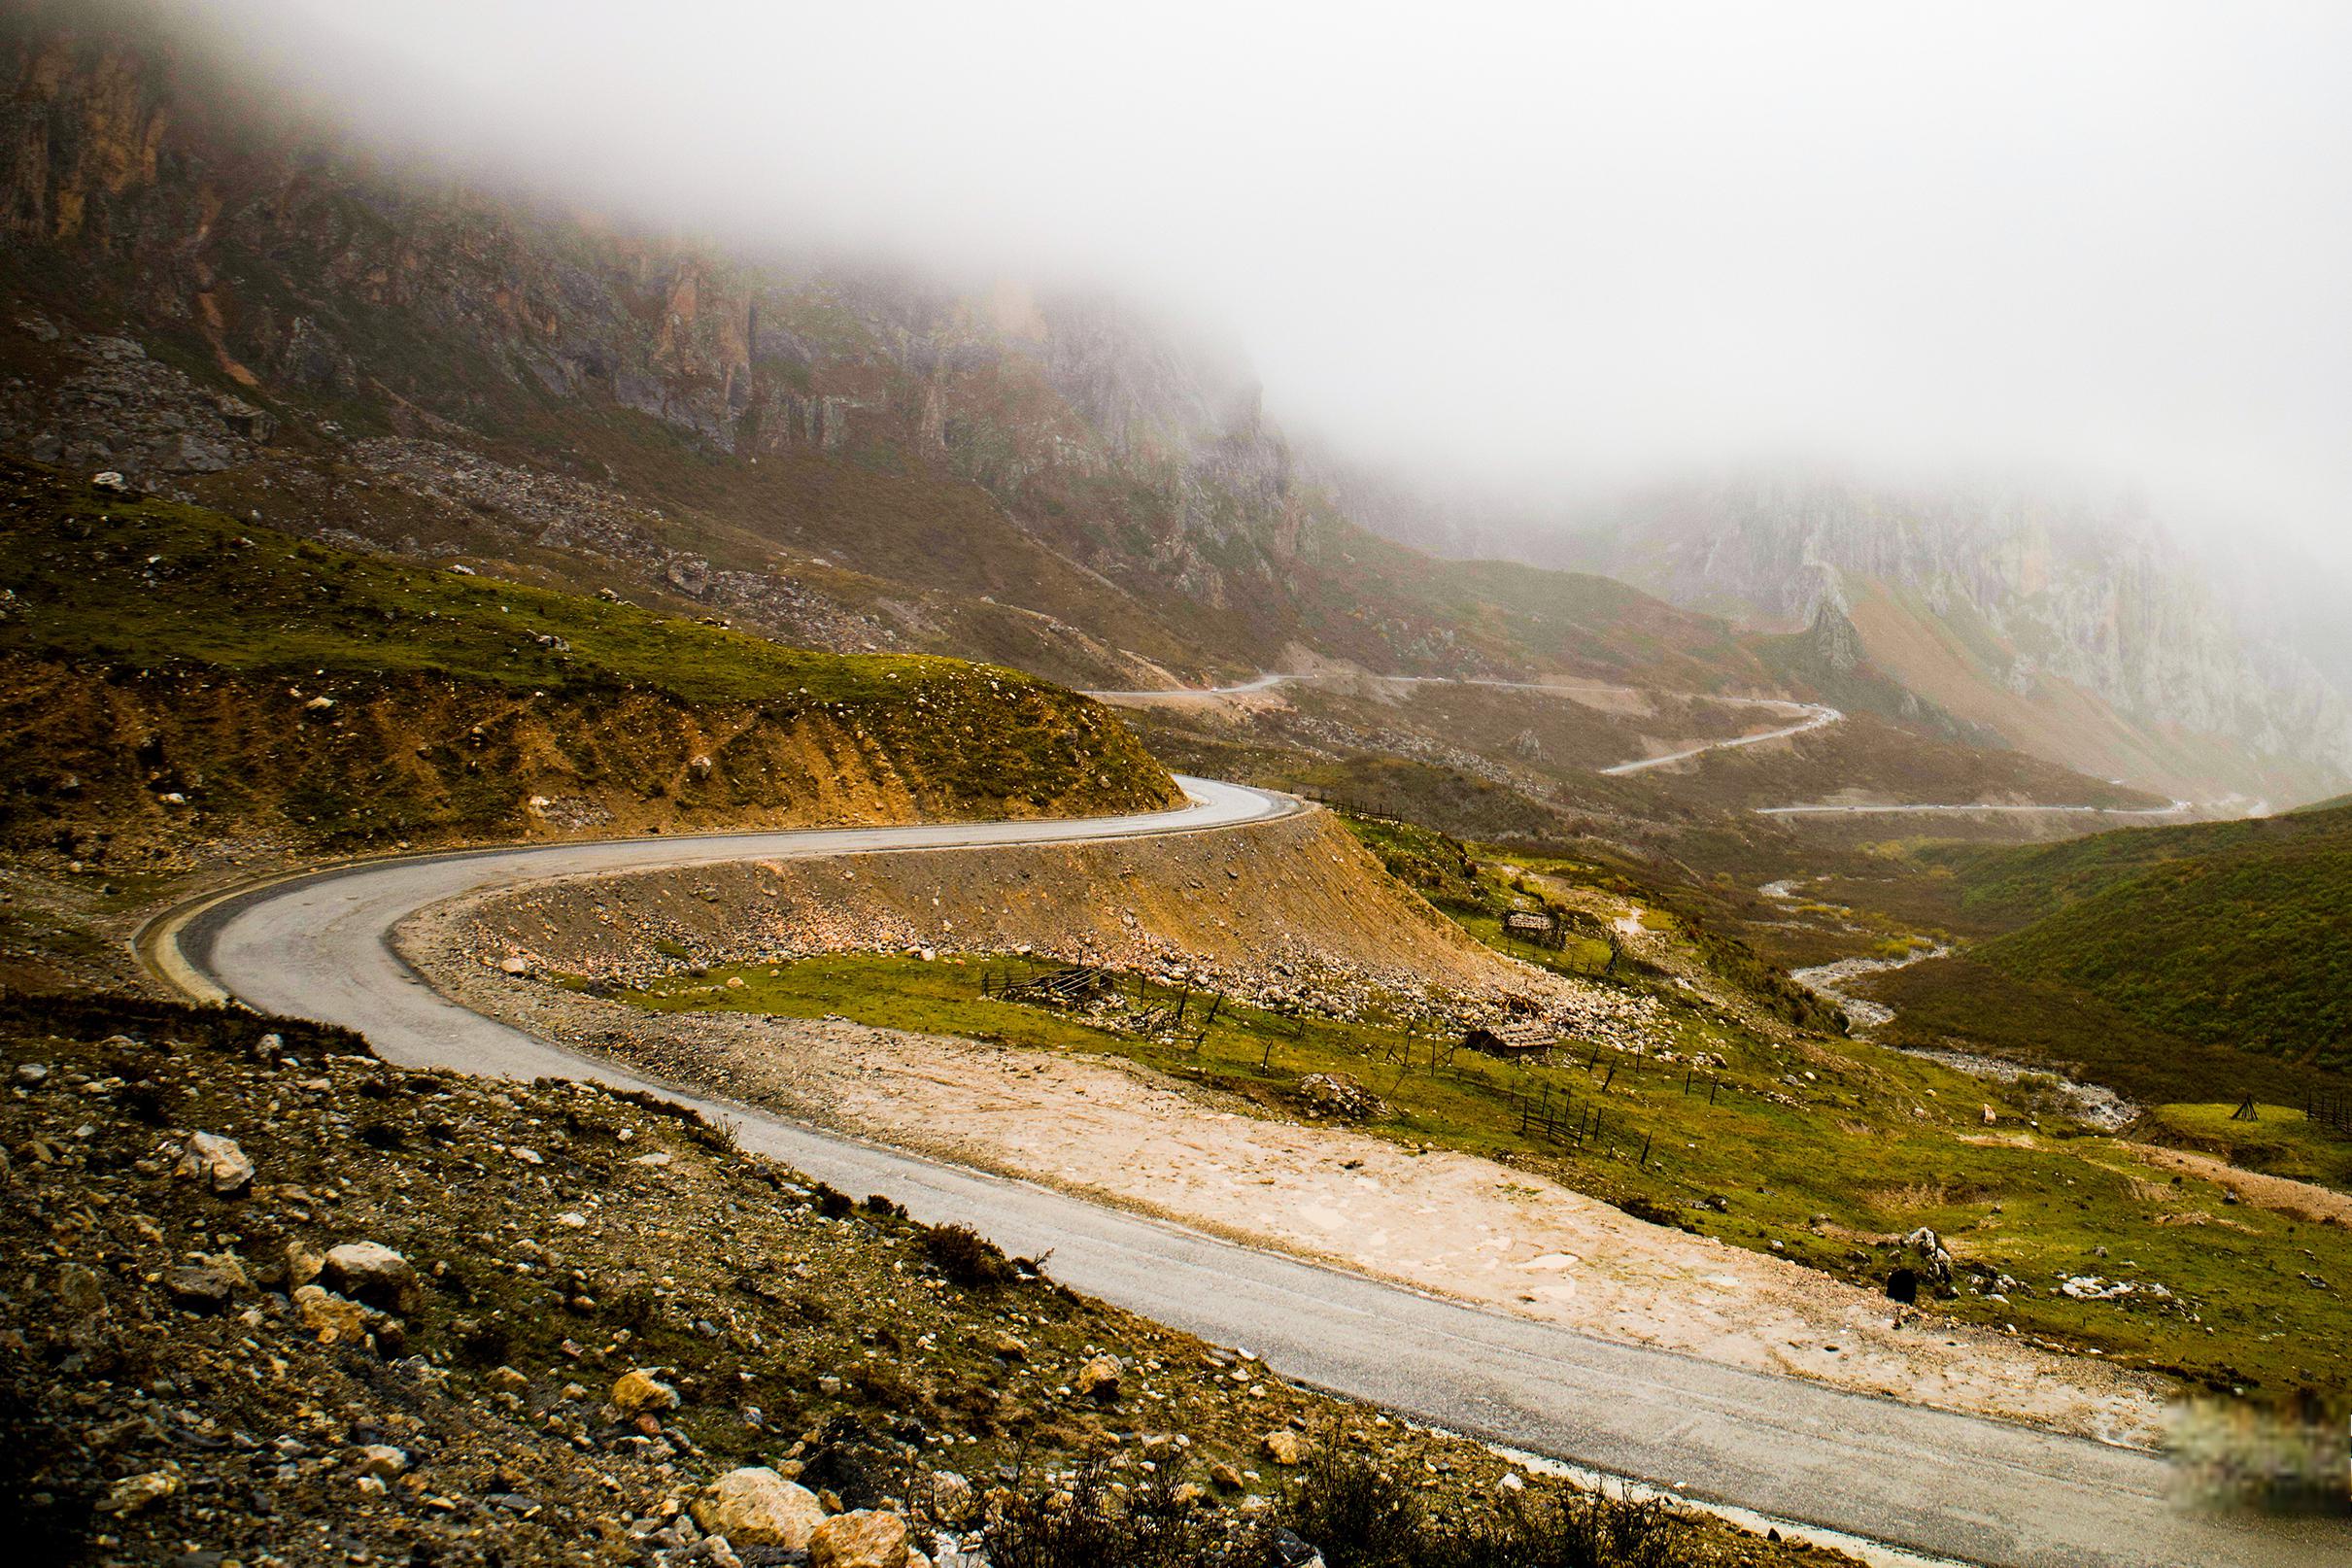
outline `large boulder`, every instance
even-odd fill
[[[1310,1074],[1300,1080],[1298,1094],[1312,1106],[1326,1113],[1351,1121],[1378,1119],[1386,1115],[1388,1108],[1383,1101],[1348,1074]]]
[[[215,1194],[225,1197],[240,1195],[251,1186],[256,1169],[233,1139],[199,1131],[188,1139],[174,1173],[176,1176],[202,1180]]]
[[[908,1532],[904,1518],[894,1513],[861,1510],[827,1518],[812,1531],[808,1544],[809,1568],[908,1568]]]
[[[340,1294],[392,1312],[410,1312],[416,1309],[420,1288],[417,1273],[399,1252],[375,1242],[339,1244],[324,1255],[322,1276],[326,1286]]]
[[[772,1547],[796,1551],[809,1549],[811,1535],[827,1517],[815,1494],[767,1467],[743,1467],[720,1476],[691,1510],[698,1524],[707,1533],[725,1536],[732,1545]]]
[[[1914,1267],[1923,1279],[1932,1285],[1938,1295],[1948,1297],[1955,1292],[1953,1260],[1934,1230],[1921,1226],[1904,1238],[1904,1244],[1914,1256]]]

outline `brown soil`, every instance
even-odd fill
[[[2352,1196],[2321,1185],[2240,1169],[2213,1156],[2155,1145],[2138,1145],[2136,1150],[2152,1165],[2221,1184],[2251,1205],[2315,1224],[2332,1223],[2352,1228]]]
[[[930,778],[912,758],[888,753],[856,725],[825,714],[776,714],[756,703],[691,703],[643,688],[559,694],[514,692],[420,675],[301,681],[286,686],[222,672],[153,677],[14,658],[0,664],[0,717],[13,736],[0,832],[17,846],[142,871],[191,868],[210,860],[219,841],[238,837],[314,852],[550,837],[913,821],[928,817],[1080,815],[1155,808],[1176,801],[1167,774],[1145,762],[1063,769],[1049,799],[1007,800],[957,780]]]

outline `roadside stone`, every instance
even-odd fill
[[[365,1338],[367,1312],[358,1304],[333,1294],[315,1283],[297,1287],[292,1296],[298,1319],[303,1327],[315,1333],[322,1344],[354,1343]]]
[[[201,1179],[217,1196],[231,1197],[244,1193],[251,1185],[256,1169],[234,1141],[213,1133],[197,1132],[190,1137],[174,1171],[176,1177]]]
[[[1275,1531],[1271,1544],[1273,1560],[1281,1568],[1323,1568],[1324,1559],[1318,1550],[1289,1529],[1281,1528]]]
[[[182,1478],[174,1472],[159,1470],[121,1478],[113,1483],[104,1497],[95,1505],[98,1513],[119,1515],[134,1514],[179,1493],[185,1487]]]
[[[1209,1473],[1211,1483],[1223,1491],[1239,1491],[1244,1483],[1244,1479],[1236,1468],[1230,1464],[1219,1461],[1210,1467]]]
[[[1348,1074],[1310,1074],[1300,1080],[1298,1092],[1310,1105],[1329,1114],[1350,1121],[1379,1119],[1388,1114],[1388,1106]]]
[[[610,1394],[611,1403],[626,1415],[635,1415],[654,1411],[674,1410],[680,1405],[680,1396],[674,1387],[658,1380],[649,1369],[632,1369],[615,1381]]]
[[[725,1537],[734,1546],[757,1546],[798,1551],[808,1549],[812,1532],[826,1519],[825,1512],[815,1494],[767,1467],[743,1467],[718,1477],[706,1494],[692,1506],[693,1518],[705,1532]]]
[[[362,1447],[354,1468],[361,1475],[386,1482],[395,1479],[409,1469],[410,1457],[405,1450],[392,1445],[374,1444]]]
[[[521,1393],[528,1388],[528,1378],[511,1366],[501,1365],[487,1375],[485,1380],[494,1390]]]
[[[52,1297],[60,1316],[69,1322],[91,1319],[106,1314],[107,1304],[102,1282],[96,1272],[82,1263],[67,1263],[59,1268]]]
[[[1953,1259],[1934,1231],[1926,1227],[1920,1227],[1905,1237],[1902,1244],[1916,1256],[1918,1273],[1934,1286],[1939,1296],[1953,1292]]]
[[[226,1309],[236,1291],[251,1284],[245,1274],[232,1257],[202,1259],[195,1263],[175,1267],[164,1275],[165,1289],[178,1307],[202,1312],[214,1312]]]
[[[322,1278],[326,1285],[341,1295],[394,1312],[414,1312],[421,1291],[414,1268],[397,1251],[374,1242],[340,1244],[325,1253]]]
[[[1311,1449],[1306,1438],[1294,1430],[1283,1428],[1266,1433],[1261,1441],[1261,1450],[1268,1459],[1286,1467],[1298,1465],[1304,1461]]]
[[[1004,1358],[1016,1360],[1026,1358],[1028,1347],[1025,1342],[1010,1333],[999,1331],[990,1343],[993,1353]]]
[[[954,1471],[937,1470],[929,1476],[928,1506],[931,1517],[949,1524],[961,1524],[971,1518],[976,1511],[978,1500],[976,1490],[967,1478]]]
[[[1083,1365],[1074,1380],[1073,1386],[1078,1396],[1105,1403],[1116,1400],[1124,1368],[1118,1357],[1107,1353],[1095,1356]]]
[[[812,1531],[808,1545],[810,1568],[905,1568],[909,1547],[907,1527],[903,1518],[895,1513],[860,1510],[827,1518]]]

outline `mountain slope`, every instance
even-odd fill
[[[1938,856],[1959,874],[1963,908],[2013,928],[1972,948],[1973,961],[2023,978],[2060,983],[2096,996],[2146,1027],[2185,1040],[2341,1070],[2352,1064],[2352,807],[2270,819],[2123,832],[2038,849],[1948,851]]]
[[[1077,814],[1173,804],[1175,784],[1108,709],[1016,671],[940,659],[811,653],[628,606],[360,556],[238,525],[213,512],[90,489],[41,470],[0,462],[0,711],[13,741],[0,765],[0,840],[147,873],[174,869],[226,837],[350,848],[407,840],[951,816]]]
[[[734,255],[395,169],[322,126],[262,110],[238,71],[138,21],[139,9],[17,6],[0,40],[10,90],[0,209],[17,256],[4,278],[15,329],[0,332],[0,448],[86,470],[104,467],[269,524],[417,555],[458,553],[575,589],[618,578],[650,602],[720,612],[770,633],[842,650],[947,651],[1010,661],[1068,681],[1125,688],[1281,665],[1298,646],[1373,668],[1481,674],[1553,669],[1715,688],[1771,681],[1723,625],[1583,575],[1436,562],[1363,533],[1302,477],[1245,370],[1098,297]]]
[[[1827,604],[1851,618],[1869,662],[1922,699],[2054,762],[2179,796],[2294,801],[2333,792],[2352,775],[2352,699],[2298,642],[2274,633],[2281,623],[2173,544],[2139,511],[1997,488],[1905,491],[1831,479],[1773,477],[1648,494],[1619,504],[1572,538],[1520,542],[1529,558],[1605,571],[1683,604],[1762,627],[1802,626]]]

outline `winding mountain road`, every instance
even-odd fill
[[[1734,697],[1710,694],[1676,694],[1687,700],[1711,701],[1732,706],[1772,709],[1798,719],[1786,727],[1705,742],[1667,754],[1631,760],[1596,769],[1604,775],[1621,776],[1685,761],[1711,751],[1754,745],[1808,733],[1842,721],[1842,711],[1824,705],[1779,699]],[[1122,691],[1095,690],[1082,694],[1099,699],[1166,700],[1210,699],[1258,694],[1283,685],[1325,678],[1321,672],[1262,674],[1248,682],[1223,687]],[[1602,688],[1606,683],[1514,681],[1490,678],[1404,675],[1369,675],[1347,670],[1346,676],[1402,685],[1450,685],[1543,693],[1574,699],[1579,692]]]
[[[1898,814],[2048,814],[2157,819],[2186,815],[2201,808],[2177,799],[2165,806],[2130,808],[2076,804],[1960,802],[1914,803],[1798,803],[1749,808],[1754,814],[1786,817]],[[1629,760],[1595,769],[1604,776],[1625,776],[1684,762],[1711,752],[1752,746],[1811,733],[1844,721],[1845,713],[1831,706],[1782,699],[1737,697],[1713,694],[1674,694],[1687,699],[1775,710],[1796,721],[1782,727],[1705,742],[1661,755]],[[1258,694],[1283,685],[1325,678],[1318,672],[1262,674],[1248,682],[1223,687],[1085,692],[1097,699],[1208,699]],[[1367,678],[1401,685],[1454,685],[1535,692],[1571,698],[1598,683],[1514,681],[1486,678],[1378,674]]]
[[[971,1223],[1018,1254],[1052,1250],[1054,1276],[1073,1287],[1215,1340],[1251,1346],[1281,1374],[1516,1448],[1675,1488],[1687,1495],[1970,1563],[2136,1568],[2191,1563],[2302,1568],[2352,1561],[2352,1531],[2334,1521],[2218,1518],[2174,1507],[2169,1468],[2155,1455],[1721,1366],[1484,1311],[1092,1204],[1068,1194],[899,1151],[644,1078],[468,1011],[433,991],[392,949],[393,930],[415,911],[462,895],[555,877],[750,859],[907,852],[1214,831],[1302,810],[1298,801],[1238,786],[1185,778],[1191,805],[1165,813],[1079,820],[941,824],[550,844],[350,864],[238,891],[162,916],[141,935],[141,957],[187,994],[353,1026],[393,1062],[517,1076],[562,1075],[658,1091],[735,1122],[740,1142],[850,1191],[889,1191],[925,1221]]]

